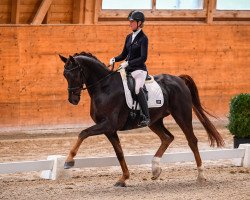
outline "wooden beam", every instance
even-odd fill
[[[144,13],[147,19],[151,20],[158,19],[161,21],[169,19],[169,20],[174,19],[190,19],[201,18],[205,19],[206,17],[206,12],[203,10],[158,10],[152,12],[151,10],[145,10]],[[122,19],[126,20],[129,10],[111,10],[105,11],[107,10],[101,10],[98,17],[105,21],[105,17],[108,20],[118,20]]]
[[[206,21],[209,25],[210,24],[213,22],[214,14],[216,7],[216,0],[206,0],[206,3],[205,3],[207,10],[207,16]]]
[[[54,5],[51,5],[45,16],[45,17],[42,23],[47,24],[49,24],[51,19],[52,14],[51,9],[51,7]]]
[[[12,4],[11,17],[11,23],[14,24],[18,24],[19,22],[20,6],[20,0],[12,0]]]
[[[83,18],[84,4],[84,0],[74,0],[73,13],[73,24],[82,24],[83,22]]]
[[[41,24],[52,3],[53,0],[43,0],[39,7],[37,12],[31,24],[34,25],[36,25]]]
[[[214,18],[221,18],[226,19],[228,18],[233,20],[242,19],[250,19],[250,11],[237,11],[239,10],[231,11],[226,11],[216,10],[216,12],[214,14]]]

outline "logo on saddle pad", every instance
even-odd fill
[[[163,94],[161,89],[159,85],[154,79],[152,76],[151,80],[145,82],[145,85],[148,92],[148,107],[151,108],[155,108],[160,107],[163,105],[164,101]],[[135,102],[133,101],[131,93],[128,87],[126,73],[124,69],[122,69],[119,71],[122,79],[125,95],[127,106],[131,109],[135,107]],[[137,110],[141,109],[140,108],[139,104],[137,107]]]

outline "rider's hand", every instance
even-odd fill
[[[115,58],[114,57],[110,59],[110,65],[113,65],[115,62]]]
[[[128,61],[124,61],[126,62],[121,63],[120,67],[124,69],[128,66]]]

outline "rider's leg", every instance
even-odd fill
[[[136,95],[138,95],[141,87],[142,89],[144,84],[145,84],[145,80],[147,75],[147,72],[142,70],[135,70],[137,71],[133,71],[131,74],[134,79],[135,79],[135,91]]]
[[[138,101],[142,111],[143,115],[143,120],[141,121],[141,125],[144,126],[148,126],[149,122],[150,124],[150,119],[148,106],[146,96],[143,89],[144,88],[140,88],[139,93],[137,96],[138,97]]]
[[[150,120],[148,106],[145,93],[144,93],[143,89],[143,85],[144,85],[147,74],[147,72],[142,70],[137,70],[131,73],[131,74],[135,80],[135,92],[138,98],[138,101],[142,111],[143,115],[143,120],[141,121],[141,125],[144,126],[149,124],[150,122]]]

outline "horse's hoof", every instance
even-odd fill
[[[64,167],[64,169],[69,169],[73,167],[75,163],[74,159],[73,161],[65,162]]]
[[[119,181],[117,182],[116,182],[114,186],[117,187],[126,187],[126,183],[124,182]]]
[[[155,170],[154,170],[152,174],[154,175],[150,178],[153,180],[156,180],[160,175],[162,171],[162,169],[160,167],[158,168]]]
[[[200,183],[201,184],[206,182],[208,180],[204,177],[198,177],[197,179],[197,183]]]

